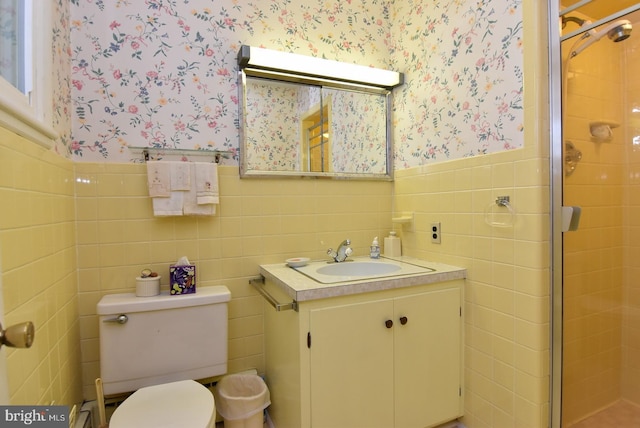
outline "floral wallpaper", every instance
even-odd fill
[[[119,162],[135,161],[138,156],[128,146],[229,150],[225,164],[237,164],[239,145],[236,53],[240,45],[246,44],[405,72],[405,84],[394,91],[394,151],[396,168],[406,168],[428,163],[522,147],[522,20],[519,0],[385,0],[245,0],[157,0],[135,1],[71,0],[70,84],[71,88],[72,138],[64,144],[75,160]]]
[[[395,168],[402,169],[431,162],[478,155],[523,147],[523,80],[522,23],[521,0],[475,0],[439,1],[403,0],[394,2],[393,38],[390,50],[394,68],[405,72],[406,84],[396,93],[395,112]]]
[[[384,174],[386,170],[386,120],[386,96],[348,91],[325,89],[324,94],[332,103],[331,121],[332,163],[334,172]]]
[[[52,49],[53,65],[52,69],[53,91],[52,125],[60,136],[54,147],[56,152],[66,157],[71,157],[70,149],[71,145],[72,119],[71,94],[71,68],[70,13],[70,5],[69,0],[56,0],[52,15]]]
[[[300,123],[303,108],[300,104],[300,99],[304,100],[306,92],[305,87],[299,85],[277,82],[256,78],[247,77],[246,94],[246,112],[245,116],[246,126],[245,134],[246,146],[246,166],[249,171],[300,171],[300,128],[294,124]]]

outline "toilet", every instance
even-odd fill
[[[199,287],[197,293],[182,295],[170,295],[167,291],[153,297],[138,297],[133,293],[105,295],[97,305],[97,313],[99,317],[101,378],[105,395],[135,391],[114,412],[109,423],[110,428],[177,427],[206,428],[214,427],[216,413],[213,395],[207,388],[194,380],[225,374],[227,370],[227,335],[229,291],[225,286]]]

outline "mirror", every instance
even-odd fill
[[[301,76],[288,70],[284,73],[245,68],[240,61],[240,109],[241,131],[240,169],[241,177],[289,176],[392,180],[391,109],[391,92],[388,88],[359,83],[333,80],[317,76]],[[379,70],[366,67],[365,70]]]

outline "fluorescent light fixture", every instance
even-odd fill
[[[253,70],[257,71],[261,76],[269,77],[269,72],[273,72],[279,79],[283,74],[295,77],[299,76],[303,78],[318,78],[320,82],[333,81],[352,83],[380,88],[390,89],[403,84],[403,74],[398,72],[319,58],[243,45],[238,54],[238,64],[240,69],[246,72]]]

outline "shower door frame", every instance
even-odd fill
[[[548,0],[549,81],[550,156],[550,171],[551,189],[550,193],[551,221],[551,262],[552,266],[551,275],[551,339],[550,420],[550,428],[562,428],[562,379],[563,319],[563,235],[562,229],[563,181],[562,97],[562,66],[561,43],[565,40],[636,11],[640,10],[640,3],[622,10],[565,35],[561,37],[559,21],[561,11],[558,0]]]
[[[560,29],[558,22],[560,14],[559,0],[548,0],[549,88],[550,142],[550,176],[551,183],[550,200],[552,246],[551,251],[551,329],[550,334],[551,340],[550,419],[550,428],[561,428],[562,402],[562,358],[563,336],[562,315],[563,311],[562,296],[563,273],[562,217],[561,213],[563,190],[562,110],[562,67]]]

